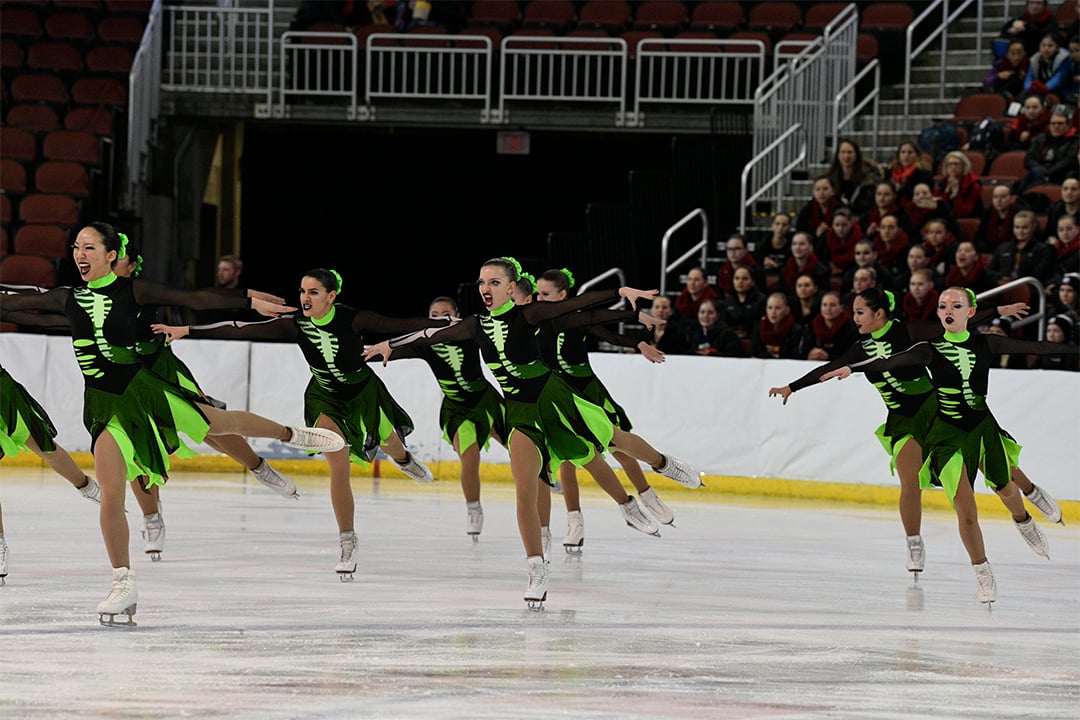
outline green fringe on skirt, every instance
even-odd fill
[[[609,419],[614,426],[624,431],[628,432],[632,430],[632,425],[625,411],[614,399],[598,377],[593,376],[580,386],[574,383],[570,383],[575,387],[579,387],[580,393],[585,399],[598,406],[603,408]]]
[[[935,394],[930,393],[913,418],[890,410],[885,423],[874,432],[885,450],[890,456],[890,473],[895,475],[896,459],[908,440],[913,440],[918,443],[925,453],[927,436],[936,416],[938,406]]]
[[[374,458],[379,447],[395,430],[402,440],[414,430],[412,419],[395,401],[381,380],[372,373],[362,384],[357,395],[351,399],[324,389],[312,378],[305,391],[304,417],[308,426],[315,426],[320,415],[324,415],[337,424],[350,448],[350,460],[366,468]]]
[[[458,436],[458,452],[463,453],[474,445],[481,443],[484,450],[488,449],[490,444],[490,436],[493,429],[503,442],[507,442],[508,433],[502,396],[489,385],[475,406],[469,407],[460,402],[451,400],[444,396],[441,404],[439,421],[443,432],[443,438],[453,446],[453,437]]]
[[[57,434],[56,428],[41,405],[4,369],[0,367],[0,457],[19,455],[27,447],[26,442],[31,438],[43,452],[54,452],[56,447],[53,441]]]
[[[983,420],[971,432],[966,432],[957,427],[938,418],[931,427],[924,450],[925,461],[920,473],[920,483],[922,487],[940,486],[945,489],[950,500],[954,500],[962,472],[966,470],[968,482],[973,486],[981,465],[986,485],[993,490],[1004,488],[1010,480],[1011,468],[1017,467],[1021,447],[1008,433],[1001,429],[993,415],[988,412]]]

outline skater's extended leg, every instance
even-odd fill
[[[324,453],[330,472],[330,491],[331,501],[339,532],[349,532],[354,530],[354,500],[350,482],[350,464],[348,447],[334,452]],[[316,427],[330,430],[341,435],[340,428],[333,420],[325,416],[320,416],[316,423]]]
[[[968,482],[966,470],[963,470],[954,501],[954,505],[958,520],[959,534],[971,561],[971,565],[978,565],[986,562],[986,557],[983,536],[978,521],[978,512],[972,485]]]
[[[1048,542],[1045,536],[1026,509],[1023,502],[1023,497],[1019,489],[1014,482],[1010,481],[1002,488],[995,491],[1012,515],[1015,526],[1029,546],[1036,554],[1049,558]]]
[[[645,492],[651,488],[639,463],[636,459],[621,451],[616,450],[611,453],[626,473],[628,479],[634,487],[638,494]]]
[[[95,469],[101,491],[100,526],[108,557],[113,568],[130,568],[129,545],[129,529],[124,509],[126,477],[126,463],[118,445],[110,432],[106,430],[99,435],[94,446]]]
[[[511,468],[515,483],[517,524],[527,557],[543,556],[540,519],[537,508],[539,476],[542,464],[540,452],[529,437],[520,432],[513,432],[510,436],[510,448]]]
[[[586,463],[584,467],[594,479],[619,505],[625,521],[633,528],[648,534],[659,535],[657,525],[640,510],[636,501],[626,493],[614,472],[601,455],[597,454],[589,463]]]
[[[319,452],[339,450],[344,445],[341,436],[334,436],[321,430],[312,430],[304,428],[286,426],[264,417],[245,411],[232,411],[215,408],[199,401],[198,406],[210,422],[207,436],[234,435],[276,439],[292,446]]]
[[[622,452],[614,451],[613,455],[623,468],[632,484],[638,492],[638,500],[659,523],[673,525],[674,521],[674,514],[670,509],[659,497],[655,491],[649,484],[638,461]]]
[[[419,482],[433,482],[435,478],[428,467],[423,463],[417,460],[412,454],[407,451],[401,438],[396,431],[391,433],[380,445],[383,450],[400,470],[409,477]]]
[[[994,490],[1002,502],[1012,515],[1014,522],[1021,522],[1025,520],[1029,517],[1028,513],[1024,505],[1019,489],[1016,484],[1010,481],[1003,488]]]
[[[567,462],[562,462],[558,468],[559,481],[562,491],[565,507],[568,512],[576,511],[580,511],[580,495],[575,466],[571,463]]]
[[[918,475],[923,463],[921,446],[910,437],[897,456],[896,463],[896,469],[900,484],[899,513],[906,536],[915,536],[921,534],[921,489]]]
[[[1010,478],[1016,485],[1024,495],[1030,495],[1035,488],[1034,484],[1019,467],[1010,467]]]
[[[619,428],[614,428],[614,433],[610,444],[612,448],[648,464],[652,468],[656,469],[662,466],[664,462],[664,456],[641,437],[633,433],[626,432]]]
[[[262,460],[243,437],[238,435],[222,435],[212,436],[208,435],[205,439],[206,444],[219,452],[232,458],[249,470],[254,470]]]
[[[54,452],[43,452],[32,437],[28,437],[26,441],[26,447],[48,464],[50,468],[78,489],[86,487],[90,481],[89,477],[79,468],[67,451],[57,444]]]
[[[464,452],[460,451],[459,437],[456,433],[453,439],[455,451],[459,454],[461,469],[461,487],[466,502],[478,502],[480,498],[480,443],[473,443]]]
[[[160,507],[159,498],[159,486],[151,486],[147,492],[142,489],[138,480],[128,483],[131,487],[132,492],[143,516],[151,515],[159,512]]]

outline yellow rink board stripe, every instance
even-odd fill
[[[670,495],[670,499],[721,502],[724,498],[790,500],[831,503],[879,505],[897,507],[899,486],[862,485],[802,480],[792,480],[711,475],[703,476],[704,488],[690,491],[671,480],[650,472],[646,476],[657,489],[679,493]],[[204,454],[188,459],[171,458],[173,471],[239,473],[238,463],[223,455]],[[328,477],[328,465],[321,459],[279,459],[272,459],[273,466],[285,475]],[[513,483],[509,464],[481,464],[481,476],[484,483]],[[979,512],[992,516],[1007,516],[1007,511],[997,497],[980,488],[976,495]],[[439,461],[428,464],[438,480],[456,483],[460,470],[458,461]],[[944,492],[933,490],[922,493],[924,509],[951,511],[951,507]],[[17,456],[4,458],[2,464],[10,466],[45,467],[43,461],[27,451]],[[1065,523],[1080,523],[1080,501],[1058,499]],[[391,462],[383,460],[375,463],[376,476],[390,478],[406,478]],[[71,453],[77,464],[84,469],[93,468],[93,458],[88,452]],[[354,472],[358,477],[370,475],[354,465]],[[622,471],[616,471],[623,483],[628,484]]]

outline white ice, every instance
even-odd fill
[[[928,567],[916,586],[905,569],[903,532],[893,508],[723,500],[679,488],[661,493],[676,512],[676,524],[657,539],[627,529],[612,502],[592,492],[585,496],[586,540],[581,559],[566,557],[559,545],[566,517],[556,496],[551,586],[545,611],[529,613],[521,599],[528,575],[516,527],[511,487],[484,488],[485,528],[476,545],[465,535],[465,504],[452,480],[426,487],[395,480],[355,479],[358,532],[364,555],[353,583],[341,583],[333,572],[339,545],[324,478],[300,478],[302,501],[288,502],[240,475],[176,474],[162,494],[168,538],[160,564],[142,555],[138,513],[129,497],[132,555],[140,592],[135,630],[99,627],[94,607],[108,592],[109,570],[98,528],[96,508],[46,469],[0,468],[0,499],[10,556],[8,583],[0,589],[0,717],[7,718],[770,718],[1080,718],[1080,529],[1041,523],[1050,541],[1051,562],[1032,554],[1002,511],[981,519],[998,586],[998,601],[990,611],[976,600],[975,581],[950,513],[929,513],[923,518]]]

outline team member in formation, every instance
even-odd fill
[[[615,291],[593,291],[562,302],[516,305],[513,296],[522,270],[513,258],[494,258],[481,266],[478,289],[489,314],[471,316],[446,329],[430,329],[378,344],[366,350],[366,357],[390,358],[393,348],[412,343],[430,344],[470,339],[479,343],[484,358],[498,380],[505,397],[512,473],[517,493],[517,520],[529,567],[529,580],[524,599],[532,608],[540,608],[547,594],[548,570],[543,553],[538,497],[538,478],[555,463],[569,461],[589,471],[605,491],[619,500],[627,523],[645,532],[655,532],[655,524],[641,512],[634,499],[626,495],[601,453],[610,446],[637,457],[647,454],[639,439],[614,427],[603,409],[575,395],[572,389],[542,362],[535,339],[537,325],[546,320],[561,319],[554,327],[559,330],[635,318],[636,312],[581,311],[625,297],[635,306],[637,300],[656,296],[654,291],[647,292],[625,287]],[[686,463],[656,453],[647,459],[663,475],[680,478],[686,485],[695,481],[697,475]],[[644,315],[640,320],[651,325],[651,319]]]
[[[380,447],[406,475],[422,483],[435,480],[428,468],[405,449],[404,439],[413,429],[412,419],[394,400],[381,380],[371,370],[363,358],[364,332],[391,334],[447,325],[447,320],[393,318],[335,303],[342,289],[342,278],[336,271],[320,268],[307,271],[300,281],[300,315],[262,323],[219,323],[209,326],[152,326],[173,340],[184,337],[284,340],[295,340],[303,353],[312,375],[304,394],[305,421],[342,440],[338,450],[324,453],[330,469],[330,494],[339,532],[341,558],[335,569],[342,581],[351,581],[358,565],[359,549],[354,523],[355,505],[350,482],[350,459],[366,467]]]
[[[930,370],[937,396],[938,408],[925,439],[924,454],[926,459],[920,471],[921,486],[940,485],[945,489],[957,513],[961,538],[969,555],[976,574],[979,601],[990,604],[996,600],[996,583],[986,555],[973,489],[976,473],[982,469],[987,485],[995,491],[1012,514],[1017,528],[1031,548],[1038,554],[1049,557],[1046,539],[1025,509],[1021,495],[1011,477],[1011,469],[1017,466],[1020,447],[998,424],[986,403],[989,372],[994,354],[1011,353],[1052,354],[1061,350],[1061,344],[1026,341],[989,334],[973,334],[967,328],[976,311],[976,300],[973,292],[966,288],[952,287],[940,294],[937,313],[944,331],[942,335],[887,357],[877,357],[823,373],[821,380],[847,377],[853,370],[861,372],[893,373],[905,368],[924,366]],[[1080,352],[1076,347],[1069,347],[1069,354]]]
[[[114,576],[109,596],[97,607],[102,624],[114,624],[118,614],[126,614],[130,625],[139,599],[134,572],[130,570],[127,521],[124,510],[124,482],[145,476],[147,484],[163,484],[168,477],[169,455],[181,448],[180,432],[199,443],[207,435],[238,435],[273,438],[302,449],[319,452],[341,449],[341,438],[325,430],[289,427],[254,414],[216,409],[192,391],[170,384],[145,368],[136,350],[139,305],[144,304],[177,305],[197,309],[249,306],[264,314],[275,315],[292,309],[255,298],[232,298],[210,291],[184,291],[141,280],[118,277],[111,269],[116,259],[126,255],[127,238],[108,224],[95,222],[80,230],[73,245],[73,257],[85,287],[53,289],[43,294],[8,296],[0,309],[0,319],[7,319],[10,313],[30,310],[65,313],[70,323],[75,354],[84,379],[84,424],[90,434],[97,478],[101,488],[101,530]]]

